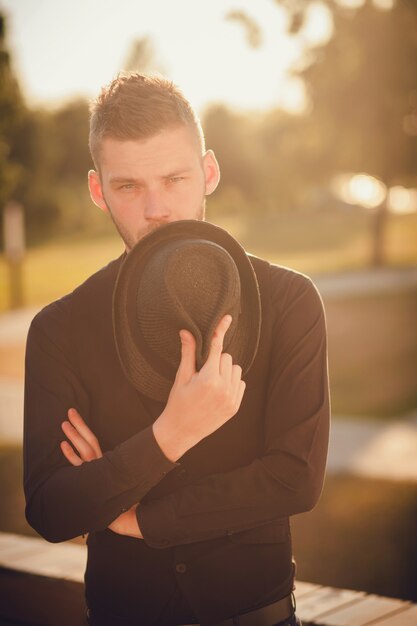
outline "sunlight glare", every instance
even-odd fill
[[[417,188],[408,189],[402,186],[394,186],[389,189],[388,196],[388,207],[391,212],[397,214],[408,214],[417,212]]]
[[[306,11],[306,22],[301,30],[300,35],[307,44],[311,46],[323,45],[330,39],[333,33],[333,21],[330,9],[325,5],[319,2],[312,3],[314,4],[309,5]]]
[[[336,177],[332,182],[331,187],[336,196],[348,204],[359,205],[369,209],[375,208],[383,202],[386,196],[386,187],[382,181],[374,177],[364,173],[358,174],[343,174]]]
[[[395,1],[396,0],[372,0],[375,7],[381,10],[386,10],[386,11],[390,10],[394,7]]]
[[[338,4],[343,7],[349,9],[355,9],[360,7],[364,5],[365,0],[337,0],[337,4]]]

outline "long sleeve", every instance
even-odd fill
[[[33,321],[29,332],[26,351],[24,438],[24,483],[26,499],[26,516],[30,524],[46,539],[53,542],[63,541],[90,531],[103,529],[124,510],[136,503],[169,472],[177,466],[164,456],[153,435],[152,426],[147,426],[110,451],[105,452],[102,458],[73,468],[61,453],[59,443],[65,438],[61,429],[61,423],[67,419],[67,410],[72,407],[77,408],[88,424],[90,409],[89,393],[80,379],[75,347],[76,340],[71,325],[71,315],[65,300],[48,307]]]
[[[166,496],[144,503],[137,508],[138,521],[145,540],[150,546],[158,548],[196,542],[226,535],[311,509],[319,498],[322,488],[327,454],[329,423],[329,403],[325,317],[321,299],[311,281],[302,275],[294,273],[284,293],[275,289],[273,273],[271,277],[272,305],[275,311],[271,335],[271,354],[268,376],[268,388],[265,414],[262,418],[264,437],[262,454],[249,464],[227,472],[212,475],[177,490]],[[233,419],[240,419],[238,413]]]

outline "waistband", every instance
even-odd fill
[[[292,617],[295,611],[295,601],[293,593],[292,593],[278,601],[255,610],[237,615],[222,621],[210,624],[210,626],[271,626]],[[183,624],[182,626],[201,626],[199,625]]]

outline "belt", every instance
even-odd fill
[[[272,626],[277,623],[286,620],[294,614],[294,607],[293,594],[289,595],[276,602],[252,611],[240,614],[236,616],[212,624],[212,626]],[[189,626],[191,625],[182,625]]]

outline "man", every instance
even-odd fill
[[[288,516],[311,509],[318,500],[322,486],[327,450],[329,412],[325,322],[321,300],[308,277],[250,256],[259,286],[262,308],[262,322],[258,353],[244,382],[239,367],[222,348],[232,318],[225,314],[214,332],[207,361],[198,372],[195,365],[195,337],[184,328],[181,332],[181,361],[167,402],[151,399],[131,386],[120,365],[113,338],[112,297],[117,276],[125,261],[124,254],[89,279],[75,291],[45,308],[32,322],[27,344],[25,406],[25,471],[26,513],[29,523],[46,539],[57,543],[88,532],[88,561],[85,579],[89,621],[94,626],[168,626],[172,624],[297,625],[291,598],[295,578]],[[163,79],[133,74],[116,78],[98,97],[91,114],[90,147],[96,170],[88,173],[92,200],[111,217],[126,246],[127,260],[138,242],[169,223],[181,220],[204,220],[205,197],[214,191],[220,179],[219,168],[212,150],[206,151],[200,125],[189,103],[175,86]],[[74,447],[62,439],[62,429]]]

